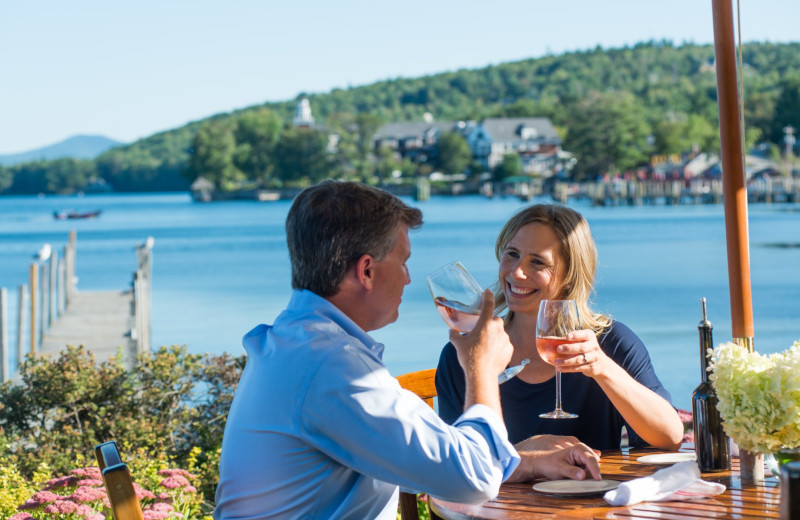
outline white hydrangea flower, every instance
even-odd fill
[[[764,453],[774,452],[780,449],[800,446],[800,339],[785,352],[768,355],[752,353],[733,343],[723,343],[713,350],[710,366],[712,383],[718,395],[720,412],[726,433],[742,448],[753,452]]]

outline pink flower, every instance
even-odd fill
[[[144,499],[154,499],[155,497],[154,493],[142,487],[138,484],[134,482],[133,487],[136,494],[137,499],[141,500]]]
[[[176,476],[171,476],[161,481],[159,485],[168,489],[172,489],[180,487],[189,486],[190,482],[184,477],[179,475],[174,475]]]
[[[682,442],[685,443],[695,443],[695,439],[694,432],[691,432],[691,431],[684,434]]]
[[[678,409],[677,412],[679,416],[679,417],[684,424],[691,424],[693,421],[693,415],[691,411],[684,410],[682,409]]]
[[[167,502],[169,503],[173,501],[173,497],[168,493],[166,492],[162,492],[158,494],[156,498],[159,500],[163,502]]]
[[[184,487],[183,490],[186,493],[193,493],[197,492],[197,488],[196,488],[193,486],[189,485]]]
[[[47,481],[43,490],[49,490],[61,487],[71,486],[76,484],[78,480],[77,476],[71,475],[54,478]]]
[[[34,509],[42,505],[64,498],[50,491],[39,491],[24,503],[18,507],[18,510],[23,510]]]
[[[79,516],[88,517],[95,515],[98,512],[85,504],[79,504],[77,508],[74,513]]]
[[[177,468],[173,469],[169,469],[159,470],[158,473],[159,475],[172,476],[182,476],[189,479],[194,479],[198,477],[192,474],[186,470]]]
[[[105,485],[102,479],[83,479],[74,483],[78,486],[88,486],[101,487]]]
[[[28,513],[24,512],[14,514],[7,520],[36,520],[35,518]]]
[[[106,493],[105,489],[101,488],[85,486],[80,486],[68,498],[77,502],[94,502],[106,497]]]
[[[145,510],[170,512],[175,510],[172,505],[165,503],[155,503],[145,507]]]
[[[69,472],[80,477],[87,477],[93,479],[102,479],[102,475],[100,469],[92,466],[93,467],[77,468],[72,470]]]
[[[57,500],[47,505],[44,509],[44,512],[54,514],[67,514],[75,512],[78,508],[78,504],[72,501],[68,500]]]
[[[171,513],[167,512],[157,511],[147,510],[149,511],[143,511],[143,516],[144,520],[159,520],[168,519]]]
[[[95,513],[97,514],[93,514],[90,516],[85,516],[86,520],[106,520],[105,516],[101,513]]]

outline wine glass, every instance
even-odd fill
[[[479,317],[483,290],[460,262],[456,261],[439,268],[426,278],[436,307],[445,322],[453,329],[463,333],[470,332],[477,322]]]
[[[540,414],[540,418],[562,419],[579,417],[578,415],[563,411],[561,407],[561,373],[558,366],[554,365],[554,359],[566,357],[557,353],[557,347],[563,344],[574,343],[566,339],[567,334],[572,331],[580,330],[580,321],[576,300],[542,300],[539,307],[536,330],[536,342],[537,350],[541,358],[548,363],[555,366],[556,399],[555,410],[548,413]]]

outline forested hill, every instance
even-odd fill
[[[575,110],[590,99],[606,104],[613,99],[622,99],[620,110],[634,119],[638,129],[658,137],[653,153],[671,152],[680,132],[702,134],[703,146],[714,147],[717,123],[714,46],[687,44],[677,46],[669,42],[647,42],[630,47],[611,49],[599,48],[507,63],[476,69],[452,71],[416,78],[397,78],[363,86],[307,95],[317,122],[340,134],[353,130],[357,114],[372,114],[377,122],[420,120],[427,111],[437,120],[478,120],[490,116],[541,116],[550,118],[565,139],[565,149],[570,149],[570,132],[578,123]],[[247,114],[270,112],[284,125],[291,123],[297,101],[296,97],[282,102],[271,102],[194,122],[106,152],[96,160],[97,174],[119,190],[178,189],[187,186],[186,170],[193,138],[199,129],[216,122],[231,125]],[[780,143],[786,124],[800,125],[800,44],[749,43],[744,45],[742,54],[746,123],[751,140],[757,138]]]

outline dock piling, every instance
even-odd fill
[[[8,317],[7,306],[7,291],[5,287],[0,288],[0,358],[2,358],[0,362],[2,366],[0,374],[0,383],[7,381],[9,377],[8,343],[7,322]]]
[[[17,365],[21,364],[24,357],[24,333],[25,329],[24,325],[25,321],[25,313],[28,288],[26,284],[20,284],[18,291],[18,307],[17,330]]]

